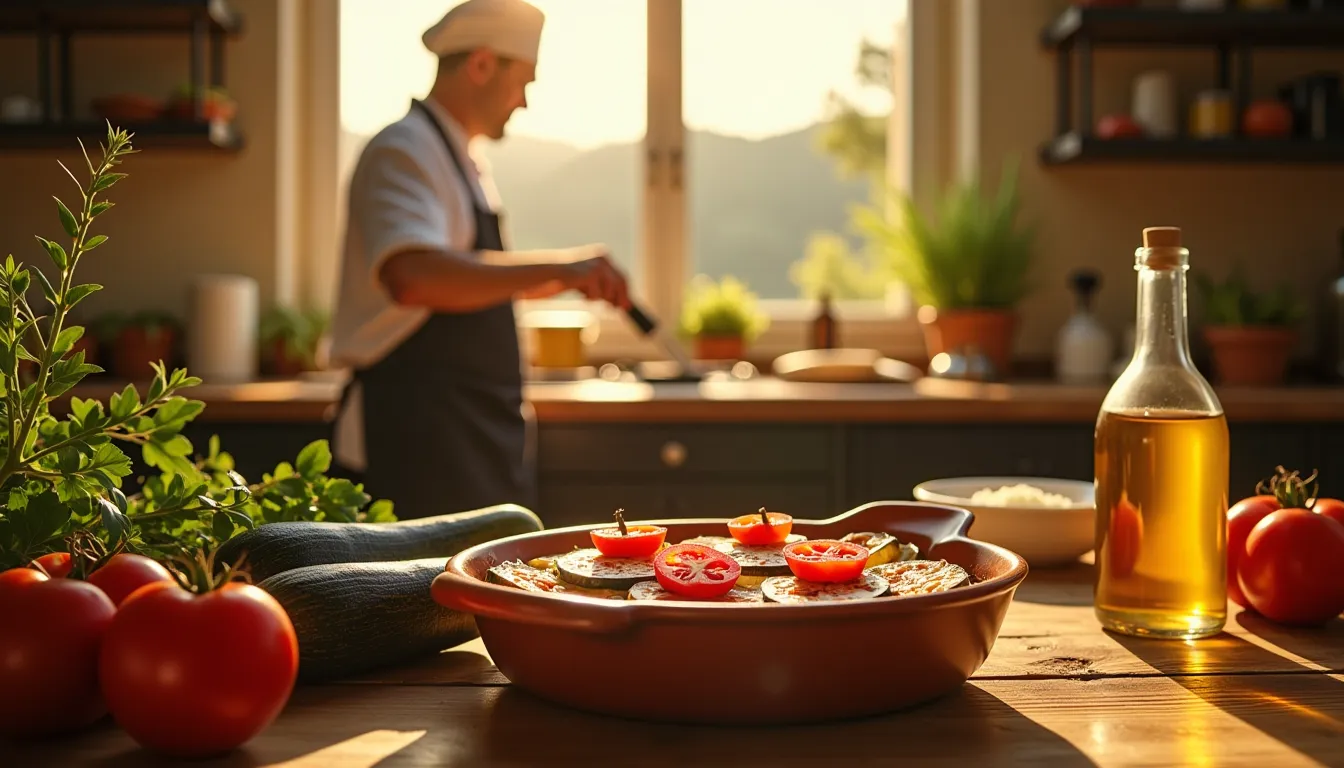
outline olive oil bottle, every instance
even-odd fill
[[[1229,437],[1225,416],[1215,393],[1190,359],[1186,307],[1186,277],[1190,254],[1181,244],[1181,230],[1169,226],[1144,229],[1142,246],[1134,255],[1138,281],[1136,339],[1133,357],[1104,399],[1095,430],[1096,535],[1094,607],[1098,620],[1109,630],[1132,635],[1190,639],[1220,633],[1226,620],[1226,517],[1228,486]]]

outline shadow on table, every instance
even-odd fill
[[[1034,603],[1070,606],[1089,606],[1093,604],[1092,565],[1080,562],[1065,566],[1046,568],[1033,568],[1015,593],[1014,600]]]
[[[1249,633],[1257,636],[1282,649],[1333,671],[1344,671],[1344,619],[1335,619],[1322,627],[1312,628],[1288,627],[1274,623],[1251,611],[1243,611],[1235,617],[1235,622]]]
[[[1292,671],[1239,674],[1209,673],[1210,653],[1233,652],[1253,669],[1271,668],[1284,662],[1279,655],[1228,633],[1203,641],[1169,641],[1138,638],[1109,633],[1122,647],[1154,667],[1166,671],[1171,680],[1215,707],[1302,754],[1325,765],[1344,765],[1344,717],[1340,703],[1344,700],[1344,682],[1299,665]]]
[[[499,689],[487,718],[484,745],[493,759],[508,764],[542,765],[549,762],[622,763],[645,765],[727,764],[773,766],[808,762],[818,765],[972,765],[989,761],[1069,767],[1096,765],[1069,742],[1021,714],[996,697],[971,684],[933,703],[890,715],[817,725],[766,727],[680,725],[659,724],[590,714],[547,702],[514,687]],[[712,695],[712,686],[698,688],[689,680],[685,688],[668,694],[685,700],[687,707],[694,707],[696,696]],[[591,734],[595,737],[575,738],[575,734]]]

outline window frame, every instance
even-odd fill
[[[689,272],[689,208],[684,180],[687,134],[682,108],[682,0],[647,0],[647,120],[641,155],[641,275],[633,290],[651,314],[668,327],[676,327]],[[947,60],[947,33],[952,27],[952,10],[937,0],[909,0],[905,22],[895,26],[893,57],[894,104],[889,133],[887,178],[891,186],[907,191],[922,208],[928,203],[929,192],[945,177],[951,148],[941,140],[955,107],[946,102],[944,86],[954,80],[954,67]],[[885,300],[836,302],[834,311],[840,322],[841,345],[878,349],[889,355],[917,361],[925,355],[923,340],[908,293],[895,285]],[[309,124],[340,130],[338,77],[320,75],[321,65],[339,67],[339,2],[306,3],[308,58],[305,82],[330,95],[309,97]],[[630,320],[612,308],[572,299],[518,301],[519,324],[533,309],[582,308],[594,313],[599,334],[588,350],[592,360],[666,358],[656,342],[641,337]],[[807,347],[807,324],[816,311],[815,302],[802,299],[763,299],[760,305],[771,317],[770,327],[748,347],[748,357],[760,359]],[[304,266],[308,285],[331,285],[340,269],[339,232],[325,249],[330,258],[313,258]],[[309,233],[342,221],[343,194],[333,211],[320,204],[309,209]],[[309,170],[320,170],[324,165],[313,159]],[[916,144],[928,151],[915,154]],[[327,306],[336,299],[332,290]]]

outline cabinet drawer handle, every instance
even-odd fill
[[[661,450],[661,459],[666,466],[674,468],[679,467],[684,463],[687,457],[687,451],[684,445],[677,441],[673,440],[665,443]]]

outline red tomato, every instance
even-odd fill
[[[779,513],[768,513],[763,507],[758,513],[740,516],[732,520],[728,524],[731,535],[742,544],[750,546],[768,545],[785,542],[791,531],[793,519],[790,515]]]
[[[1320,624],[1344,612],[1344,526],[1332,519],[1304,509],[1285,509],[1272,512],[1255,525],[1246,540],[1245,552],[1239,568],[1240,587],[1255,611],[1278,623],[1311,625]]]
[[[171,582],[157,582],[140,588],[120,606],[104,640],[100,661],[102,690],[115,722],[143,747],[176,757],[202,757],[224,753],[248,741],[274,721],[290,697],[299,667],[297,641],[290,619],[276,600],[255,586],[235,582],[198,596]]]
[[[1316,513],[1329,517],[1344,525],[1344,502],[1338,499],[1328,498],[1318,499],[1313,509]]]
[[[741,567],[736,561],[724,553],[707,546],[695,544],[679,544],[667,548],[657,553],[654,558],[654,568],[657,581],[664,589],[686,597],[701,598],[717,597],[727,593],[733,588],[741,574]]]
[[[158,581],[174,581],[172,574],[163,566],[153,559],[139,555],[119,552],[87,577],[87,581],[103,590],[116,605],[122,604],[128,596],[141,586]]]
[[[1111,574],[1117,577],[1126,578],[1132,574],[1141,553],[1143,538],[1143,522],[1141,512],[1123,494],[1121,498],[1114,506],[1109,520],[1107,537],[1104,543],[1106,561]]]
[[[19,568],[0,574],[0,687],[0,733],[21,737],[45,736],[77,730],[97,721],[107,712],[98,685],[98,661],[100,644],[117,608],[102,591],[86,582],[62,578],[50,579],[33,569]]]
[[[1238,501],[1228,512],[1227,567],[1227,590],[1230,599],[1243,608],[1251,607],[1242,591],[1238,579],[1240,564],[1244,556],[1246,540],[1252,529],[1266,516],[1281,508],[1279,503],[1273,495],[1259,495]]]
[[[614,515],[617,523],[616,528],[597,529],[590,532],[590,537],[594,545],[603,556],[618,558],[644,558],[653,555],[663,544],[667,531],[664,527],[649,525],[627,525],[622,515],[623,510],[617,510]]]
[[[1121,114],[1103,116],[1097,123],[1096,132],[1097,137],[1103,139],[1130,138],[1141,138],[1145,135],[1142,127],[1130,116]]]
[[[783,549],[783,554],[792,572],[797,578],[811,582],[846,582],[857,578],[862,572],[870,553],[867,548],[854,543],[835,540],[810,540],[787,545]]]
[[[36,560],[51,578],[66,578],[73,568],[73,560],[70,554],[66,552],[54,552],[40,556]]]
[[[1285,137],[1291,134],[1293,126],[1293,115],[1287,106],[1277,100],[1263,99],[1249,104],[1243,114],[1242,129],[1246,135],[1254,137]]]

